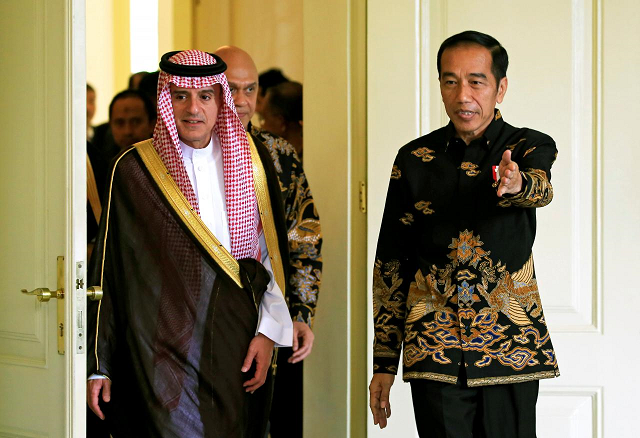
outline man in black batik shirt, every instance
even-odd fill
[[[258,72],[254,62],[247,52],[235,46],[222,46],[214,52],[228,64],[226,74],[238,115],[258,148],[264,150],[272,159],[281,190],[289,248],[287,300],[293,324],[294,338],[292,348],[278,348],[272,407],[269,419],[270,425],[269,433],[272,438],[290,437],[295,438],[303,436],[303,361],[312,351],[314,336],[312,329],[321,281],[322,265],[321,247],[322,237],[319,218],[308,182],[300,159],[291,143],[269,132],[255,127],[250,122],[256,110],[259,80]]]
[[[389,394],[402,352],[404,380],[410,381],[417,428],[422,437],[535,437],[535,410],[539,380],[560,375],[542,310],[533,264],[532,249],[536,228],[535,208],[547,205],[553,197],[550,170],[557,153],[554,141],[545,134],[526,128],[516,128],[506,123],[495,106],[502,101],[507,89],[507,52],[493,37],[473,31],[467,31],[446,39],[439,49],[437,61],[441,93],[450,124],[401,147],[393,166],[374,265],[374,375],[370,387],[370,402],[375,424],[385,428],[390,413]]]

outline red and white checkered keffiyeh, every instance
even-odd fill
[[[250,149],[245,129],[237,115],[231,93],[225,75],[221,73],[215,76],[189,77],[178,76],[160,71],[157,92],[158,117],[153,136],[153,144],[172,177],[195,211],[200,215],[198,202],[184,164],[171,101],[170,82],[181,88],[202,88],[217,84],[221,85],[223,93],[222,106],[219,110],[214,132],[218,136],[222,148],[225,194],[232,253],[235,258],[257,258],[259,253],[258,230],[259,216],[254,188]],[[186,65],[211,65],[217,62],[210,54],[195,50],[187,50],[173,55],[169,60],[177,64]]]

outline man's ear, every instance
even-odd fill
[[[498,85],[498,87],[496,101],[498,104],[502,103],[504,97],[506,93],[508,85],[508,80],[506,76],[505,77],[501,79]]]

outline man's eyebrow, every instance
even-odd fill
[[[487,79],[487,76],[483,73],[470,73],[470,75],[468,76],[481,78],[483,79]]]
[[[242,87],[237,83],[232,81],[228,81],[229,86],[233,87],[234,88],[243,88],[245,89],[250,87],[254,87],[258,85],[257,81],[255,81],[251,83],[246,85],[247,86]]]
[[[450,72],[443,72],[442,75],[442,77],[454,77],[455,79],[456,75],[454,73]]]

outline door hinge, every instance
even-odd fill
[[[364,181],[360,181],[359,186],[359,204],[360,210],[363,214],[367,212],[367,199],[366,188],[366,184]]]

